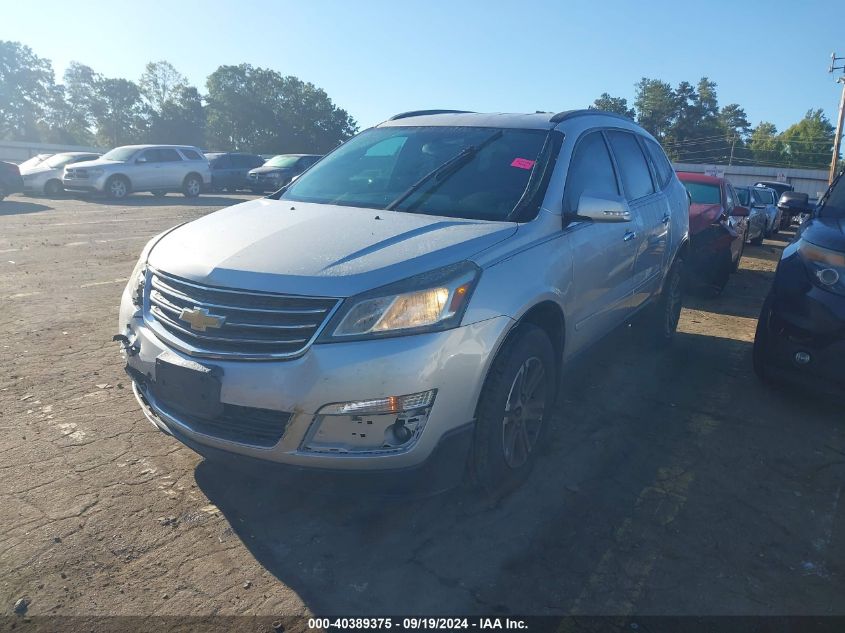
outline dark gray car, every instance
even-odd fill
[[[250,170],[248,175],[249,187],[255,193],[263,193],[269,191],[275,191],[289,182],[319,160],[323,156],[308,154],[280,154],[270,159],[260,167]]]

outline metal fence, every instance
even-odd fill
[[[36,143],[7,141],[0,141],[0,160],[16,163],[20,163],[32,157],[42,153],[48,153],[53,154],[62,152],[79,151],[103,153],[105,150],[93,147],[72,145]]]

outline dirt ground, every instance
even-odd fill
[[[21,597],[29,600],[28,615],[348,614],[845,614],[845,503],[839,503],[845,472],[845,437],[841,404],[762,385],[752,373],[750,352],[757,316],[784,239],[747,247],[742,267],[718,299],[688,299],[675,349],[659,355],[640,343],[636,325],[624,329],[568,370],[551,442],[527,485],[494,507],[466,487],[425,499],[392,499],[295,487],[280,479],[254,479],[217,469],[147,423],[133,398],[113,336],[120,293],[144,242],[159,231],[249,197],[208,196],[192,201],[173,195],[160,200],[140,194],[122,203],[13,197],[0,204],[0,599],[6,615]]]

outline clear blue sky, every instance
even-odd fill
[[[820,107],[834,121],[840,90],[826,70],[833,49],[845,56],[844,8],[841,0],[745,2],[734,1],[676,2],[604,0],[592,2],[415,0],[370,1],[186,0],[107,0],[3,2],[0,39],[21,41],[54,63],[58,80],[70,60],[80,61],[107,76],[138,79],[146,62],[166,59],[203,90],[205,77],[220,64],[250,63],[294,75],[320,86],[364,128],[403,110],[440,107],[487,111],[559,110],[586,106],[603,91],[633,100],[634,83],[644,76],[664,79],[674,86],[683,79],[694,83],[704,74],[717,82],[720,105],[738,101],[745,108],[752,125],[767,119],[782,129],[801,118],[807,109]]]

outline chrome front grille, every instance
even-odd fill
[[[151,270],[146,287],[146,306],[145,317],[148,323],[162,338],[188,354],[201,357],[253,360],[288,358],[298,356],[306,350],[340,301],[334,298],[306,297],[230,289],[197,284],[159,271]],[[191,316],[200,316],[194,321]]]

